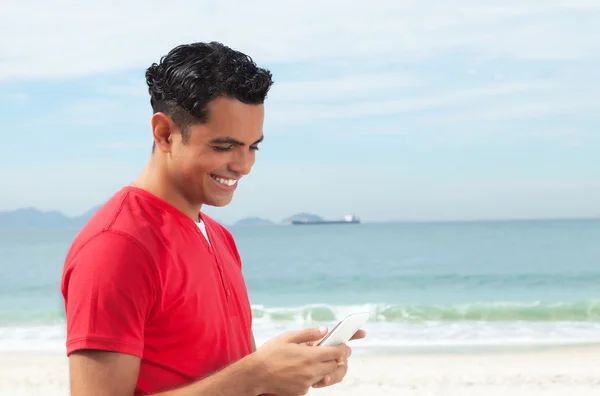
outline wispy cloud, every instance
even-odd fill
[[[220,40],[254,55],[260,62],[283,63],[320,60],[342,60],[355,63],[358,69],[363,62],[407,62],[449,51],[471,52],[476,56],[499,57],[518,59],[559,59],[598,58],[597,50],[599,26],[591,16],[597,16],[600,9],[598,2],[581,0],[528,0],[504,2],[497,1],[457,0],[404,1],[382,0],[351,4],[340,0],[324,2],[315,0],[284,2],[261,0],[250,2],[208,2],[178,1],[167,7],[157,0],[145,1],[81,3],[69,0],[54,4],[39,0],[26,3],[10,0],[3,7],[0,35],[12,39],[0,42],[0,51],[3,55],[0,79],[59,77],[107,72],[147,66],[174,45],[184,42],[202,40]]]
[[[366,99],[364,98],[374,99],[389,96],[396,96],[405,89],[417,87],[425,84],[418,77],[400,73],[386,72],[344,75],[315,80],[307,79],[282,82],[274,85],[269,96],[274,102],[315,102]]]
[[[447,109],[478,103],[487,99],[505,96],[512,97],[521,97],[538,92],[549,92],[556,84],[543,81],[531,81],[529,82],[492,82],[480,87],[456,88],[437,91],[431,88],[422,90],[414,91],[409,95],[401,91],[396,94],[397,98],[381,99],[376,95],[368,95],[369,90],[364,90],[363,95],[348,103],[339,103],[345,96],[343,91],[337,95],[338,103],[331,103],[315,102],[309,94],[302,96],[300,91],[295,94],[296,100],[292,102],[275,98],[271,105],[273,114],[270,120],[275,125],[287,125],[327,119],[349,119],[370,116],[393,115],[411,112],[417,112],[442,108]],[[331,97],[335,96],[332,92]]]
[[[86,98],[84,99],[77,99],[60,105],[57,111],[51,112],[36,119],[28,122],[32,124],[51,126],[94,126],[106,124],[114,121],[117,109],[119,111],[119,103],[103,98],[94,99]]]

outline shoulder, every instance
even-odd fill
[[[154,283],[157,278],[157,274],[155,261],[144,246],[131,236],[121,232],[107,229],[74,243],[65,260],[63,271],[63,281],[68,283],[74,274],[85,279],[89,277],[100,279],[109,279],[112,283],[140,281],[146,283]]]
[[[83,256],[88,256],[99,261],[104,261],[113,260],[116,256],[120,260],[127,260],[133,257],[149,261],[153,261],[151,256],[142,244],[132,236],[119,230],[108,229],[104,229],[92,234],[88,233],[78,235],[71,246],[66,258],[67,263],[78,259]]]
[[[75,237],[67,253],[65,260],[65,272],[76,265],[83,265],[87,267],[100,266],[105,268],[122,266],[132,268],[136,267],[132,263],[139,263],[143,267],[155,267],[156,255],[152,248],[153,245],[147,230],[153,228],[149,221],[147,221],[141,212],[144,207],[127,189],[122,189],[114,195],[102,206],[94,214]]]
[[[84,247],[89,249],[89,244],[98,245],[103,241],[109,244],[113,238],[128,242],[132,250],[138,249],[155,259],[160,253],[160,248],[164,240],[161,230],[161,226],[167,215],[164,210],[156,205],[147,195],[134,188],[124,187],[112,196],[104,205],[99,208],[83,227],[73,241],[69,251],[70,256],[75,254]],[[106,249],[109,254],[111,249]]]

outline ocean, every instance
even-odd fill
[[[370,311],[366,339],[353,343],[355,349],[364,351],[394,349],[409,351],[511,347],[539,347],[600,342],[600,220],[548,220],[542,221],[453,222],[439,223],[389,223],[349,225],[229,227],[238,244],[253,310],[255,335],[259,344],[283,331],[321,324],[333,325],[349,312]],[[0,231],[0,349],[64,350],[64,314],[60,286],[63,259],[77,230]]]

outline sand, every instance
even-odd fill
[[[349,372],[344,381],[332,387],[312,390],[308,394],[319,395],[373,396],[404,395],[436,395],[519,396],[524,395],[583,396],[600,394],[600,347],[579,347],[517,352],[459,353],[426,353],[371,355],[356,353],[351,357]],[[68,395],[67,359],[59,353],[43,352],[30,352],[0,352],[0,395],[22,396],[29,395],[42,395],[49,396]]]

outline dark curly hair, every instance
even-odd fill
[[[249,56],[217,42],[209,43],[194,43],[177,46],[173,49],[157,63],[152,64],[146,71],[146,81],[149,87],[150,101],[153,111],[166,113],[181,129],[183,142],[188,139],[187,127],[194,124],[207,122],[209,102],[218,97],[223,96],[238,100],[247,104],[263,104],[273,82],[271,71],[258,67]]]

